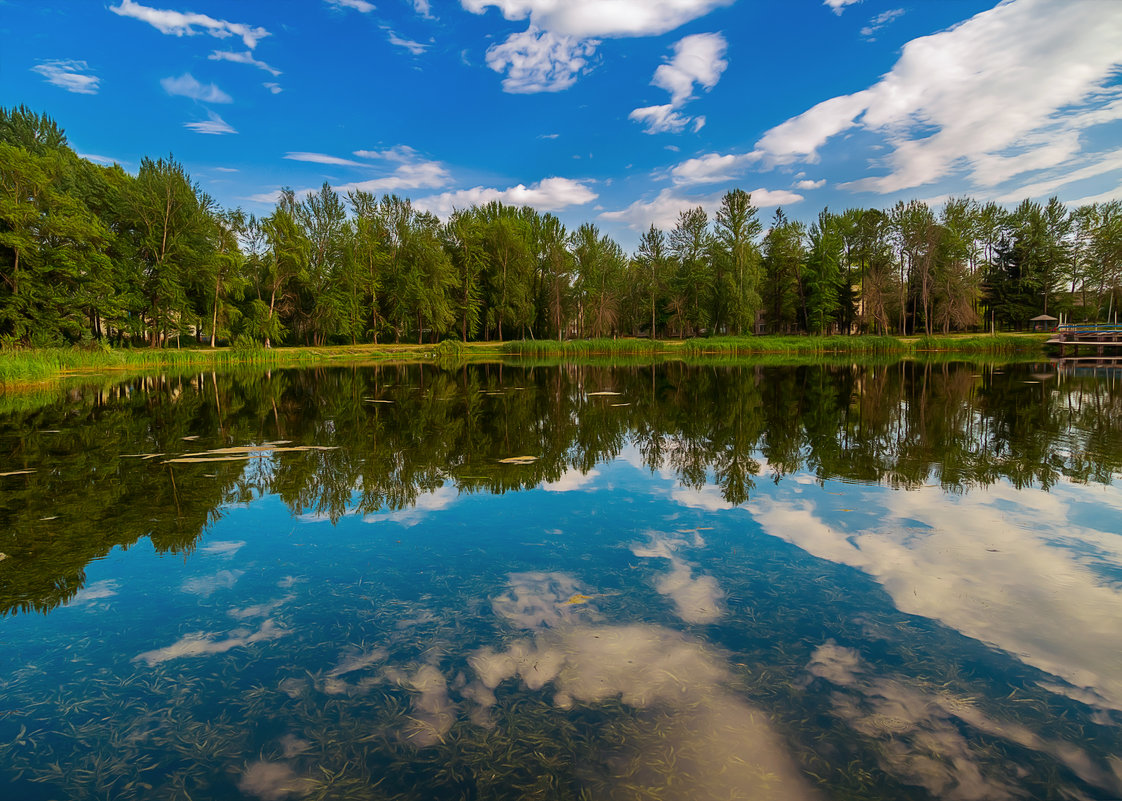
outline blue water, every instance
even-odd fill
[[[425,479],[412,503],[368,508],[360,485],[335,503],[298,503],[277,493],[286,462],[307,454],[280,452],[251,461],[175,465],[180,516],[194,486],[221,471],[246,485],[211,510],[210,521],[186,547],[168,551],[144,537],[87,562],[80,591],[49,612],[20,611],[0,620],[0,785],[6,798],[587,798],[591,799],[1108,798],[1122,796],[1122,582],[1122,489],[1117,481],[1014,485],[1008,477],[947,488],[935,463],[926,481],[864,480],[824,475],[804,441],[798,463],[773,464],[766,446],[731,455],[754,464],[749,498],[731,500],[723,482],[731,454],[690,460],[691,441],[670,431],[663,458],[651,459],[649,430],[634,421],[620,425],[593,463],[552,465],[549,480],[524,482],[542,463],[503,464],[500,458],[539,455],[488,447],[460,457],[454,470]],[[320,444],[358,453],[375,446],[338,425]],[[496,493],[470,483],[484,469],[512,489]],[[634,414],[601,401],[589,415]],[[190,440],[180,448],[201,451],[223,443]],[[0,571],[18,569],[27,556],[0,561]],[[140,470],[169,471],[154,457]],[[518,374],[510,386],[533,385]]]

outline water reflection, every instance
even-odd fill
[[[499,493],[542,485],[552,491],[574,490],[595,477],[596,464],[627,452],[637,453],[644,466],[676,475],[680,498],[714,510],[747,502],[761,477],[776,483],[795,472],[914,489],[933,483],[952,494],[1004,480],[1014,487],[1053,487],[1061,479],[1108,484],[1122,467],[1122,393],[1096,377],[1040,376],[1040,368],[906,363],[878,367],[704,368],[670,365],[635,368],[468,366],[451,372],[420,364],[353,370],[290,371],[236,378],[146,379],[88,392],[73,391],[64,403],[11,414],[0,420],[0,448],[5,466],[34,472],[0,478],[0,551],[11,560],[0,573],[0,611],[49,609],[80,591],[87,562],[147,537],[161,551],[186,552],[226,506],[266,494],[278,495],[295,515],[312,514],[334,521],[349,513],[368,515],[369,521],[412,519],[451,503],[459,493]],[[274,442],[261,458],[182,464],[176,456]],[[502,464],[511,455],[535,455],[530,464]]]
[[[23,798],[469,798],[710,799],[1114,797],[1122,793],[1121,546],[1121,391],[1099,377],[1049,374],[1043,365],[904,364],[786,368],[414,366],[127,383],[0,418],[0,451],[17,475],[0,477],[0,600],[7,616],[0,631],[0,777]]]

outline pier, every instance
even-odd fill
[[[1069,353],[1073,355],[1078,354],[1081,349],[1092,348],[1099,357],[1111,352],[1122,355],[1122,325],[1115,324],[1066,324],[1057,326],[1053,337],[1047,341],[1046,345],[1058,347],[1061,359]]]

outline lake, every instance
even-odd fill
[[[1122,793],[1122,375],[1116,370],[1062,370],[1044,363],[842,362],[795,366],[661,363],[606,366],[515,363],[389,366],[143,377],[0,401],[0,796],[13,799],[911,799],[1118,798]]]

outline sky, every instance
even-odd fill
[[[822,208],[887,207],[899,200],[968,197],[1007,204],[1055,195],[1072,205],[1122,198],[1122,0],[570,0],[0,0],[0,106],[24,104],[59,121],[79,155],[135,172],[143,157],[173,156],[219,204],[268,215],[282,185],[305,193],[323,185],[403,195],[443,218],[455,208],[496,200],[556,213],[570,228],[591,221],[630,249],[650,224],[672,229],[680,210],[701,205],[713,213],[729,188],[749,190],[766,224],[778,206],[793,219],[813,220]]]

